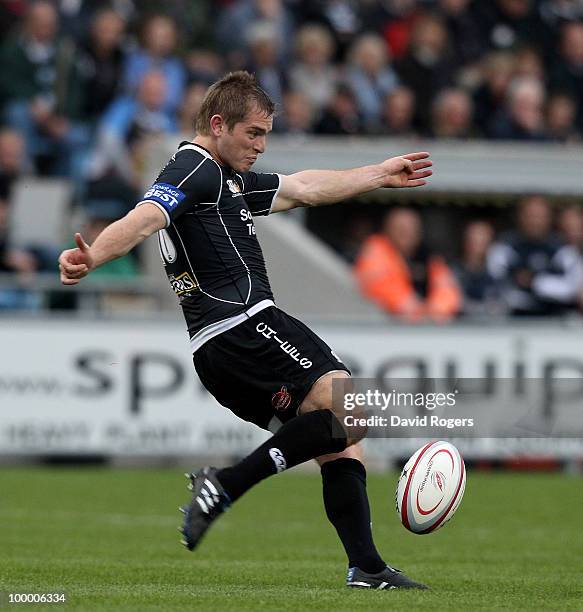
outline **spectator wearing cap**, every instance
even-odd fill
[[[566,244],[560,237],[552,233],[552,215],[550,205],[544,197],[535,195],[524,198],[519,204],[516,229],[502,236],[490,249],[487,258],[489,272],[496,281],[501,296],[511,313],[516,316],[545,316],[562,314],[576,307],[583,284],[583,264],[580,255],[575,248]]]

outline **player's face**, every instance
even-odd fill
[[[253,110],[247,116],[244,121],[237,123],[229,130],[225,130],[218,140],[218,148],[221,159],[238,172],[247,172],[255,162],[258,156],[265,151],[267,134],[272,130],[273,116],[267,116],[259,110]]]

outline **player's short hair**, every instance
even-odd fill
[[[195,123],[196,132],[200,135],[210,135],[210,120],[213,115],[220,114],[230,130],[237,123],[243,121],[250,111],[257,109],[268,117],[274,114],[275,105],[266,92],[259,86],[255,77],[246,71],[237,71],[228,74],[211,86],[205,95]]]

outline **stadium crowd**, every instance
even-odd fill
[[[54,268],[53,254],[63,245],[25,249],[11,248],[8,234],[11,188],[19,177],[30,175],[65,177],[73,181],[76,204],[85,211],[89,223],[96,227],[127,212],[141,193],[146,152],[161,138],[170,134],[193,136],[193,124],[207,86],[228,70],[243,68],[253,72],[280,109],[273,131],[298,137],[308,134],[390,136],[467,140],[472,138],[567,143],[579,142],[583,133],[583,3],[579,0],[272,0],[143,0],[13,0],[0,3],[0,268],[23,275]],[[582,214],[577,208],[562,211],[555,225],[578,253],[570,260],[561,249],[563,245],[551,232],[551,210],[541,197],[521,204],[546,211],[540,227],[531,235],[519,210],[515,231],[497,237],[488,221],[469,224],[463,237],[463,252],[452,266],[421,251],[421,226],[414,210],[390,213],[380,233],[367,238],[355,270],[364,292],[389,311],[411,320],[446,320],[461,312],[508,311],[517,314],[552,314],[579,306],[581,291]],[[397,266],[406,291],[385,300],[368,281],[383,260]],[[539,283],[535,276],[542,270],[555,279]],[[433,298],[433,290],[447,296],[446,305]],[[394,239],[411,233],[409,246]],[[418,279],[412,268],[427,269]],[[509,253],[518,249],[520,264]],[[5,303],[15,305],[13,293]]]

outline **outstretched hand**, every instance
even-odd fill
[[[423,186],[427,183],[426,178],[432,175],[432,161],[428,159],[430,154],[427,152],[416,152],[397,157],[391,158],[380,163],[386,172],[386,183],[384,187],[398,188]]]
[[[76,248],[64,250],[59,257],[60,278],[63,285],[75,285],[84,277],[89,273],[94,266],[94,264],[89,245],[85,242],[80,233],[75,233]]]

